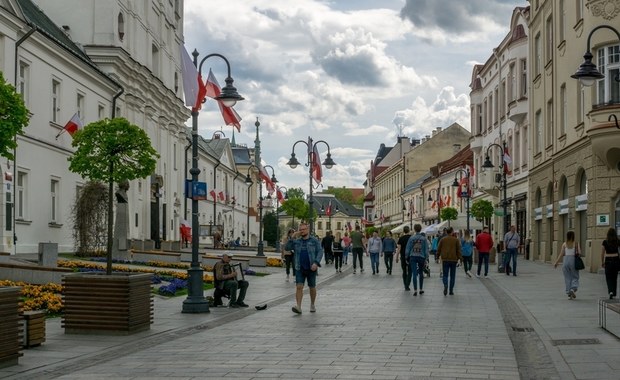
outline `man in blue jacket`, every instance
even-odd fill
[[[292,311],[298,314],[302,314],[301,306],[303,295],[304,284],[307,280],[311,301],[310,312],[316,312],[315,303],[317,294],[316,289],[316,281],[317,271],[323,256],[323,250],[320,241],[316,238],[309,235],[309,228],[307,223],[301,223],[298,232],[294,233],[292,238],[287,245],[287,250],[293,250],[295,257],[294,261],[295,265],[296,287],[296,305],[292,307]]]

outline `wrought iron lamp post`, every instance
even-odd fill
[[[209,312],[209,306],[208,302],[204,296],[203,283],[203,271],[199,262],[199,220],[198,216],[199,210],[197,197],[192,196],[192,259],[188,273],[188,296],[183,302],[182,313],[196,313]],[[231,71],[229,61],[223,55],[215,53],[205,56],[198,65],[199,52],[195,49],[192,53],[194,66],[196,66],[200,75],[203,63],[209,58],[214,57],[219,57],[226,63],[228,76],[225,80],[226,84],[217,98],[227,107],[232,107],[239,101],[244,99],[233,85],[234,81],[231,75]],[[192,185],[196,185],[198,182],[200,171],[198,167],[198,118],[199,110],[195,108],[191,111],[192,121],[192,165],[190,172],[192,179]]]
[[[501,203],[503,211],[503,231],[502,240],[504,235],[508,232],[509,228],[507,214],[507,209],[508,205],[507,198],[507,175],[506,170],[502,168],[502,182],[501,186],[502,190],[502,198]],[[500,149],[501,154],[500,163],[500,167],[504,167],[503,166],[506,149],[506,143],[504,140],[501,145],[494,143],[487,148],[485,160],[484,164],[482,166],[482,170],[495,168],[490,159],[489,152],[491,148],[495,146]],[[504,261],[499,252],[498,253],[498,271],[503,273],[504,267]]]
[[[309,168],[309,213],[308,217],[309,233],[312,234],[314,230],[313,221],[313,188],[312,179],[313,181],[312,173],[313,169],[312,160],[313,156],[318,144],[323,142],[327,147],[327,154],[326,158],[322,164],[324,166],[328,169],[330,169],[336,164],[331,157],[330,147],[328,143],[323,140],[321,140],[314,142],[310,136],[307,141],[299,140],[293,144],[291,156],[287,164],[290,168],[295,169],[300,163],[297,159],[295,153],[295,146],[300,143],[305,144],[307,148],[307,161],[305,165]]]
[[[461,198],[466,198],[466,227],[468,232],[470,232],[470,200],[471,196],[470,191],[470,174],[469,167],[465,169],[460,169],[455,173],[455,177],[452,186],[457,187],[459,194]],[[463,174],[465,174],[465,182],[461,183],[463,179]]]
[[[263,236],[262,232],[263,228],[263,205],[262,184],[262,180],[260,179],[260,175],[258,175],[259,201],[259,206],[258,204],[259,212],[259,240],[257,246],[257,256],[264,256],[264,251]],[[245,181],[246,185],[250,186],[254,183],[250,176],[250,172],[252,168],[256,169],[257,171],[261,170],[255,165],[249,165],[248,170]],[[271,180],[274,184],[278,182],[273,173],[273,169],[270,165],[266,165],[264,168],[268,167],[272,169],[272,175]]]

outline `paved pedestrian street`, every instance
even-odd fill
[[[425,279],[425,294],[416,296],[404,290],[399,267],[395,266],[394,275],[353,274],[350,264],[342,274],[335,274],[332,266],[325,266],[320,270],[317,313],[309,313],[309,296],[305,293],[301,316],[293,314],[294,284],[286,281],[282,268],[268,268],[272,275],[249,278],[250,288],[246,300],[252,307],[245,309],[214,308],[209,314],[181,314],[182,296],[173,299],[155,298],[155,322],[150,331],[128,336],[65,335],[58,319],[48,321],[48,340],[41,347],[25,350],[19,365],[0,370],[0,377],[15,379],[171,379],[426,379],[616,379],[620,377],[620,340],[598,327],[598,297],[605,295],[604,275],[583,273],[576,301],[569,301],[564,294],[562,272],[547,264],[519,261],[519,277],[501,275],[494,269],[488,279],[466,278],[462,271],[458,272],[454,296],[444,296],[436,264],[432,269],[432,277]],[[257,311],[252,306],[268,304],[267,310]]]

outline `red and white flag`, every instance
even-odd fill
[[[273,183],[266,170],[262,165],[263,164],[259,164],[259,175],[261,179],[265,182],[266,187],[269,194],[273,194],[275,190],[275,184]]]
[[[310,153],[312,158],[311,162],[312,168],[312,176],[317,183],[320,184],[322,179],[322,171],[319,153],[317,147],[313,145],[313,141],[309,136],[308,140],[308,144],[309,150],[312,149]]]
[[[331,216],[332,214],[332,202],[330,201],[325,212],[325,213],[327,216]]]
[[[509,148],[505,147],[503,158],[504,164],[504,173],[508,174],[506,175],[511,175],[512,173],[511,169],[508,166],[512,164],[512,160],[509,154],[508,149]]]
[[[223,117],[223,119],[226,125],[233,125],[240,133],[240,124],[241,118],[234,109],[233,107],[226,107],[219,99],[217,102]],[[210,69],[206,84],[206,96],[214,99],[221,94],[221,88],[217,80]]]
[[[217,195],[214,189],[212,189],[209,193],[213,199],[215,201],[217,197]]]
[[[206,89],[201,76],[198,72],[196,67],[194,64],[192,59],[183,45],[181,45],[180,48],[183,86],[186,106],[191,107],[193,111],[199,110],[206,95]]]
[[[276,191],[276,196],[279,203],[282,203],[284,200],[285,199],[283,194],[281,190],[278,188]]]
[[[225,199],[225,195],[223,191],[220,191],[218,194],[218,198],[222,201],[226,200]]]
[[[83,125],[79,117],[78,113],[75,113],[72,117],[66,124],[62,130],[56,135],[56,140],[64,131],[68,132],[72,137],[78,130],[83,129]]]

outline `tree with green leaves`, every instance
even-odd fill
[[[482,221],[484,225],[489,225],[490,219],[493,215],[494,209],[492,202],[484,199],[479,199],[474,201],[471,207],[470,214],[475,218],[480,221]]]
[[[305,199],[305,195],[304,191],[300,188],[291,188],[287,190],[286,193],[288,199]]]
[[[293,221],[293,225],[295,225],[295,218],[304,219],[308,213],[307,211],[308,205],[303,198],[293,198],[289,197],[289,199],[282,204],[281,208],[288,216],[292,217]]]
[[[275,246],[276,240],[278,239],[277,232],[277,220],[275,212],[270,212],[265,214],[263,218],[263,239],[267,241],[269,245]]]
[[[100,120],[89,124],[83,129],[76,132],[73,136],[72,146],[76,149],[75,153],[68,159],[70,163],[69,169],[93,181],[99,181],[108,183],[108,225],[107,248],[107,274],[112,274],[113,210],[113,196],[114,184],[141,178],[146,178],[154,172],[159,155],[152,146],[149,138],[145,131],[123,118]]]
[[[326,190],[323,191],[323,193],[332,194],[339,200],[346,202],[353,205],[354,201],[353,194],[351,190],[346,188],[339,188],[331,187]]]
[[[458,217],[458,211],[456,208],[452,207],[444,207],[443,209],[442,207],[440,214],[441,220],[447,220],[449,226],[451,220],[456,220]]]
[[[28,111],[21,96],[17,93],[12,85],[5,81],[2,73],[0,70],[0,156],[4,157],[11,160],[14,159],[13,151],[18,146],[15,138],[17,134],[22,134],[29,121]]]

